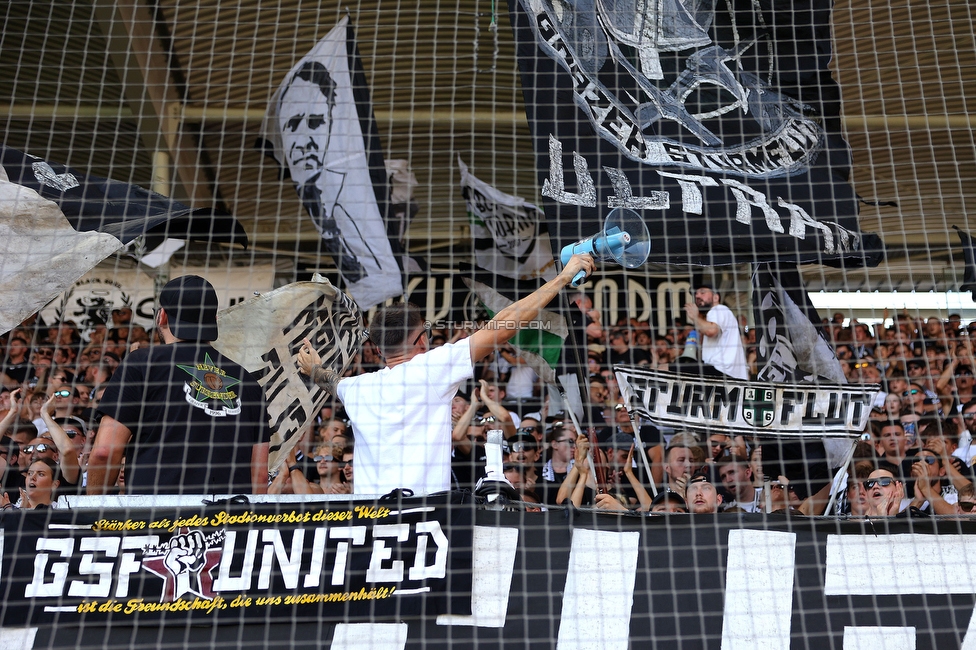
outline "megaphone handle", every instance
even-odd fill
[[[572,287],[576,288],[580,286],[586,278],[587,276],[586,272],[581,270],[574,277],[571,283]]]

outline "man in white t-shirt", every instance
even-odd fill
[[[729,308],[720,303],[720,295],[708,284],[704,283],[695,290],[694,302],[687,303],[684,308],[689,321],[700,334],[701,361],[712,366],[724,374],[739,379],[747,380],[749,376],[745,353],[742,343],[737,320]]]
[[[503,309],[484,327],[465,339],[433,349],[429,348],[429,334],[420,309],[406,302],[380,308],[370,323],[370,339],[378,348],[387,365],[380,371],[340,379],[331,369],[320,366],[321,360],[307,339],[297,358],[300,369],[342,401],[351,422],[355,438],[355,494],[385,494],[398,488],[410,489],[417,494],[448,490],[451,486],[450,466],[452,444],[451,403],[460,385],[472,377],[474,365],[536,318],[540,312],[579,271],[592,272],[595,264],[589,255],[577,255],[570,260],[559,275],[525,298]]]

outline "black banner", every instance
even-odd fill
[[[241,628],[225,628],[228,643],[249,647],[305,648],[314,646],[425,649],[433,648],[637,648],[653,650],[753,650],[757,648],[804,650],[850,647],[939,649],[969,647],[976,591],[976,578],[966,561],[976,553],[976,521],[945,519],[834,520],[772,515],[690,515],[624,516],[586,513],[477,511],[472,529],[473,561],[467,569],[449,568],[448,575],[471,577],[470,615],[417,613],[403,596],[370,600],[376,610],[351,609],[343,620],[332,615],[341,605],[326,602],[312,606],[258,605],[256,598],[279,593],[275,576],[270,589],[253,589],[239,598],[252,598],[250,606],[236,608]],[[211,620],[228,620],[233,596],[226,594],[228,608],[188,619],[183,612],[161,621],[116,613],[42,615],[47,622],[30,631],[35,647],[100,648],[116,646],[210,648],[217,644]],[[3,634],[25,624],[43,604],[36,601],[31,608],[5,613]],[[84,566],[72,558],[64,576],[69,586],[80,570],[101,571],[98,564]],[[22,578],[6,582],[7,609],[25,586]],[[257,567],[275,545],[258,534]],[[23,564],[29,576],[34,572],[36,535]],[[6,544],[13,540],[16,517],[7,519]],[[394,616],[382,606],[395,600],[402,608]],[[58,551],[48,550],[48,563],[63,561]],[[342,593],[364,588],[351,578]],[[8,549],[4,551],[4,576],[10,575]],[[69,533],[49,531],[43,536],[67,538]],[[412,532],[404,543],[413,557]],[[438,513],[438,522],[458,518]],[[112,621],[109,626],[87,622]],[[24,575],[20,564],[13,574]]]
[[[210,209],[194,209],[169,198],[135,185],[87,174],[56,162],[47,161],[5,146],[0,146],[0,161],[11,182],[30,188],[57,204],[73,228],[78,231],[96,231],[113,235],[126,245],[141,235],[148,238],[146,249],[151,250],[167,237],[209,242],[230,242],[248,245],[247,235],[241,224],[231,215]]]
[[[699,2],[668,0],[664,2],[509,0],[530,127],[533,132],[539,177],[554,250],[602,230],[604,217],[616,206],[634,210],[645,219],[652,239],[650,262],[712,265],[777,259],[793,262],[880,261],[880,239],[859,232],[856,197],[849,182],[850,152],[840,133],[838,85],[829,77],[831,0],[773,3],[769,1]]]
[[[139,620],[229,623],[335,619],[393,620],[404,615],[464,613],[470,601],[471,510],[467,507],[450,508],[447,496],[387,503],[343,501],[207,508],[203,510],[59,511],[7,511],[3,516],[3,627],[29,624],[137,625]],[[458,603],[451,609],[447,600],[448,590]]]

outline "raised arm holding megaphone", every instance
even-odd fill
[[[647,261],[650,250],[650,237],[645,223],[637,213],[625,208],[614,208],[607,217],[602,231],[588,238],[566,246],[561,251],[560,260],[564,267],[575,254],[589,254],[597,261],[606,262],[613,261],[627,268],[637,268]],[[586,274],[581,272],[576,274],[570,285],[577,287],[585,280]]]

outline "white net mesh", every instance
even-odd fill
[[[972,91],[976,70],[973,11],[965,0],[867,2],[706,0],[357,3],[13,0],[2,7],[0,245],[2,528],[0,647],[261,647],[326,643],[335,648],[535,647],[580,648],[970,648],[973,612],[972,443],[976,271],[967,212],[976,199]],[[572,261],[560,251],[593,236],[597,264],[578,291],[553,278]],[[416,310],[378,309],[405,297]]]

